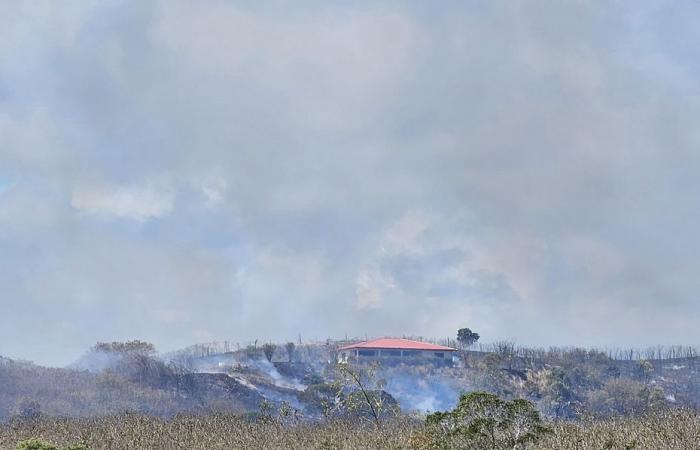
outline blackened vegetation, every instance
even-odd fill
[[[96,373],[66,369],[45,368],[24,362],[14,362],[0,366],[0,419],[6,420],[13,416],[27,417],[40,415],[85,417],[109,415],[127,411],[136,411],[157,416],[171,416],[179,412],[204,413],[215,411],[235,411],[242,412],[256,407],[263,398],[223,374],[201,374],[179,373],[157,362],[133,366],[123,363],[117,369]]]
[[[245,414],[257,413],[262,402],[267,401],[274,410],[286,404],[308,419],[336,418],[357,415],[376,423],[377,411],[372,411],[376,403],[388,405],[384,412],[400,409],[404,412],[450,410],[457,405],[460,393],[478,391],[493,393],[506,400],[521,398],[530,400],[544,417],[563,419],[641,415],[670,408],[700,406],[700,381],[696,352],[678,347],[667,350],[616,353],[578,349],[554,349],[544,350],[520,348],[509,342],[480,347],[480,351],[468,351],[465,343],[456,366],[415,365],[357,366],[352,371],[370,371],[372,376],[360,381],[370,394],[365,395],[355,379],[338,369],[333,360],[336,343],[263,346],[197,346],[177,354],[159,357],[151,344],[138,341],[122,343],[99,343],[69,369],[45,368],[26,362],[0,359],[0,421],[15,417],[66,416],[79,417],[102,416],[131,411],[169,418],[178,413],[207,414],[214,412]]]
[[[71,369],[47,368],[29,363],[5,359],[0,366],[0,421],[15,417],[29,419],[43,416],[82,417],[105,416],[129,411],[167,418],[182,413],[194,414],[229,413],[257,415],[262,405],[275,411],[285,407],[307,418],[365,416],[365,405],[354,396],[355,387],[336,382],[332,377],[328,380],[307,363],[282,361],[272,364],[266,359],[238,360],[237,365],[216,365],[208,371],[199,371],[207,365],[189,368],[173,361],[167,362],[157,357],[150,343],[124,343],[98,344]],[[396,401],[386,392],[370,389],[369,396],[382,400],[381,404],[396,405]]]

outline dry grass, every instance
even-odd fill
[[[412,432],[420,423],[407,418],[386,422],[381,430],[376,429],[368,422],[333,421],[320,424],[298,423],[285,426],[276,421],[252,421],[229,415],[218,415],[204,416],[181,416],[166,420],[136,415],[124,415],[95,419],[46,419],[0,426],[0,448],[13,449],[19,441],[35,436],[55,445],[83,444],[92,450],[105,449],[199,449],[203,450],[226,449],[394,449],[406,448]]]
[[[669,410],[635,418],[614,418],[601,421],[588,421],[554,424],[552,434],[539,443],[537,448],[569,450],[580,449],[641,450],[691,450],[700,449],[700,416],[696,413],[685,410]]]
[[[216,414],[202,417],[181,416],[166,420],[137,415],[124,415],[93,419],[45,419],[0,425],[0,449],[14,449],[19,441],[35,436],[58,446],[81,443],[93,450],[106,449],[356,449],[409,449],[417,442],[414,433],[423,426],[414,419],[406,417],[384,422],[382,430],[377,430],[368,423],[341,421],[321,423],[300,423],[283,425],[277,421],[252,421],[230,415]],[[568,450],[599,449],[689,450],[700,448],[700,419],[697,414],[687,411],[666,411],[635,419],[629,418],[550,424],[553,432],[531,448]]]

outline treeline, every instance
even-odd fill
[[[698,349],[692,346],[675,345],[665,346],[660,345],[644,348],[620,348],[586,349],[606,354],[609,358],[619,361],[632,361],[643,360],[654,361],[684,359],[694,359],[698,357]],[[513,341],[500,341],[493,343],[478,344],[471,350],[485,353],[507,353],[519,358],[535,360],[561,359],[564,354],[581,348],[573,347],[558,347],[554,346],[546,348],[519,346]]]
[[[230,357],[226,359],[238,362],[265,358],[269,361],[306,363],[312,365],[323,364],[335,359],[335,349],[339,346],[338,341],[327,340],[320,342],[305,342],[300,344],[291,341],[279,344],[255,340],[245,344],[228,342],[229,341],[204,343],[197,344],[172,352],[163,355],[164,360],[176,363],[180,366],[195,370],[199,360],[215,357]]]

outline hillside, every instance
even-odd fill
[[[320,417],[335,409],[340,397],[347,396],[357,388],[332,362],[337,342],[299,345],[290,355],[278,345],[268,361],[261,349],[255,346],[219,352],[216,344],[195,346],[167,355],[158,356],[153,349],[93,348],[70,368],[50,368],[4,358],[0,364],[0,419],[6,420],[14,416],[44,415],[77,417],[104,416],[129,411],[164,417],[182,413],[203,414],[215,412],[242,414],[260,413],[261,405],[274,410],[287,406],[307,418]],[[503,346],[487,351],[465,351],[453,367],[438,367],[430,365],[390,365],[354,368],[370,389],[387,392],[404,412],[445,410],[454,406],[460,393],[480,390],[495,393],[505,398],[528,398],[547,417],[576,418],[588,415],[607,416],[639,414],[662,407],[697,407],[700,403],[700,378],[696,356],[639,360],[618,360],[603,352],[579,349],[555,349],[539,351]]]

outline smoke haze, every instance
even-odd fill
[[[0,355],[66,365],[97,341],[144,339],[165,351],[204,341],[291,340],[332,336],[397,335],[454,336],[458,327],[469,326],[490,341],[511,338],[528,345],[638,346],[696,342],[699,283],[700,106],[697,21],[700,5],[694,2],[412,2],[226,2],[3,1],[0,34]]]

